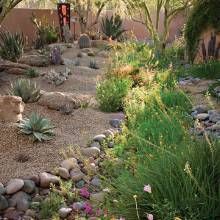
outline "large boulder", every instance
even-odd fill
[[[20,121],[22,118],[22,114],[24,110],[24,104],[21,97],[13,96],[0,96],[0,121],[8,122],[12,122],[14,123]]]
[[[50,65],[50,58],[49,56],[41,55],[29,55],[25,56],[22,56],[24,57],[20,58],[18,62],[22,64],[25,64],[31,66],[41,67],[45,67]]]
[[[63,92],[48,92],[42,91],[42,95],[38,102],[39,104],[43,106],[47,106],[50,109],[56,110],[60,110],[65,107],[71,108],[73,109],[77,109],[83,106],[89,105],[91,98],[90,96],[77,94]]]

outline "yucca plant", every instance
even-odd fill
[[[126,30],[123,29],[122,26],[123,21],[119,15],[115,15],[117,16],[111,16],[110,18],[106,17],[102,19],[101,27],[102,31],[105,35],[113,40],[119,39],[121,36]]]
[[[26,118],[22,120],[18,126],[21,130],[21,132],[27,135],[31,135],[33,137],[34,141],[40,141],[40,142],[44,141],[51,140],[54,135],[53,131],[54,127],[54,125],[53,127],[48,119],[41,116],[36,113],[32,113],[29,118]]]
[[[23,102],[27,103],[28,102],[36,102],[40,97],[40,89],[35,82],[32,81],[27,79],[19,79],[15,81],[15,82],[11,84],[11,88],[10,93],[11,95],[18,96],[22,98]]]
[[[24,37],[22,34],[16,33],[11,33],[7,31],[0,31],[0,54],[1,58],[15,62],[22,56],[25,43]]]

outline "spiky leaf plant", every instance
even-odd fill
[[[34,141],[40,141],[40,142],[44,141],[51,140],[54,135],[53,131],[54,127],[54,125],[53,127],[48,119],[41,116],[36,113],[32,113],[29,118],[26,118],[22,120],[18,126],[21,130],[21,132],[27,135],[31,135],[33,137]]]
[[[7,31],[0,31],[0,54],[1,58],[15,62],[22,56],[24,47],[25,45],[25,41],[24,36],[18,33],[11,33]]]
[[[121,36],[126,30],[123,29],[122,26],[123,21],[119,15],[115,15],[117,16],[112,16],[109,18],[107,17],[102,19],[102,22],[101,27],[102,31],[105,35],[113,40],[119,39]]]
[[[19,79],[15,81],[15,82],[11,84],[11,88],[10,93],[11,95],[18,96],[22,98],[23,102],[27,103],[28,102],[36,102],[40,97],[40,88],[38,88],[37,84],[34,82],[28,79]]]
[[[96,61],[97,60],[91,60],[89,64],[89,67],[92,69],[99,69],[99,67]]]

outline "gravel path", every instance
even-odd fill
[[[78,146],[85,147],[94,135],[98,134],[106,129],[110,127],[109,120],[117,116],[117,113],[106,114],[101,112],[97,109],[85,108],[79,109],[75,111],[70,115],[63,115],[59,112],[50,110],[35,103],[26,105],[24,115],[28,116],[31,112],[35,111],[50,119],[55,126],[55,137],[52,141],[44,143],[34,143],[25,136],[19,133],[17,127],[10,125],[0,124],[0,182],[6,183],[10,178],[26,176],[44,171],[50,170],[57,166],[63,158],[61,154],[62,151],[69,146]],[[90,63],[90,58],[86,57],[84,58],[80,58],[84,67],[74,67],[72,64],[67,66],[74,72],[65,83],[58,87],[47,83],[43,77],[39,77],[37,80],[43,90],[50,91],[61,91],[95,95],[96,82],[106,70],[104,70],[107,60],[98,56],[96,60],[101,69],[97,70],[92,70],[86,67]],[[1,74],[0,77],[0,94],[7,94],[9,83],[18,77]],[[65,59],[73,60],[77,59],[76,56],[79,50],[75,48],[72,48],[67,50],[64,55]],[[54,68],[57,70],[62,70],[64,66],[53,67],[46,68],[39,68],[41,72],[47,72],[50,68]]]

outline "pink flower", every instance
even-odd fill
[[[124,220],[126,219],[122,217],[121,216],[119,220]]]
[[[151,214],[147,214],[147,220],[153,220],[153,215]]]
[[[149,184],[144,186],[144,190],[145,192],[152,193],[152,190],[150,185]]]
[[[84,211],[87,215],[91,215],[93,213],[93,209],[90,203],[86,202],[83,204],[83,207]]]
[[[88,199],[90,197],[90,193],[86,187],[84,187],[80,189],[80,196],[81,196]]]

